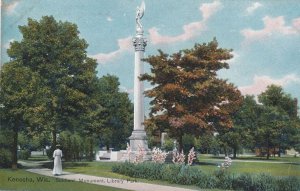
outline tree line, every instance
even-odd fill
[[[142,75],[141,79],[149,82],[155,87],[145,92],[146,96],[153,99],[150,103],[150,116],[146,121],[148,132],[156,136],[162,132],[167,132],[169,136],[177,141],[179,152],[183,149],[187,152],[191,147],[195,146],[199,151],[209,153],[223,153],[228,154],[231,149],[235,158],[237,153],[244,149],[255,151],[260,155],[266,155],[269,160],[271,152],[279,155],[287,149],[294,148],[300,152],[300,120],[297,114],[298,106],[297,100],[290,95],[284,92],[282,87],[274,85],[267,86],[267,90],[258,95],[258,101],[251,95],[242,96],[237,87],[225,80],[218,77],[217,72],[222,69],[228,69],[229,65],[225,62],[232,57],[231,50],[227,49],[219,48],[217,40],[213,39],[210,43],[197,44],[191,49],[182,50],[171,55],[169,55],[160,50],[158,55],[150,56],[144,60],[150,64],[152,72]],[[168,148],[172,149],[173,141],[168,142]],[[153,138],[151,143],[155,145]]]
[[[18,148],[31,150],[43,148],[50,144],[49,157],[56,144],[61,144],[67,160],[93,159],[95,147],[100,145],[120,149],[125,148],[126,141],[133,129],[133,105],[129,99],[128,94],[119,90],[120,82],[116,76],[106,75],[98,78],[96,70],[97,64],[95,60],[87,56],[87,42],[79,36],[79,31],[75,24],[67,22],[57,21],[51,16],[44,16],[38,21],[29,18],[27,25],[18,27],[23,37],[21,41],[13,41],[7,51],[10,60],[1,67],[0,85],[1,122],[0,147],[0,165],[10,164],[13,168],[17,167]],[[149,82],[153,85],[152,89],[145,91],[145,95],[150,98],[150,115],[145,121],[145,125],[149,134],[157,132],[167,132],[170,137],[177,140],[179,150],[186,149],[189,137],[193,139],[189,146],[197,146],[201,152],[210,152],[222,149],[226,154],[230,148],[235,155],[241,148],[258,149],[262,152],[266,152],[269,159],[270,150],[282,150],[293,147],[299,150],[299,118],[297,114],[298,107],[296,101],[279,86],[272,85],[264,92],[258,96],[258,101],[252,96],[242,96],[236,85],[218,77],[218,71],[222,69],[229,69],[229,65],[226,61],[232,58],[231,49],[220,48],[215,38],[211,42],[202,44],[196,43],[193,48],[179,51],[171,55],[167,54],[160,50],[158,54],[144,59],[151,67],[150,73],[143,74],[140,79]]]
[[[11,164],[13,168],[17,168],[18,145],[30,149],[36,145],[51,145],[50,154],[58,143],[68,148],[67,143],[82,144],[87,144],[89,148],[84,149],[84,154],[87,158],[92,159],[95,145],[100,145],[108,147],[125,148],[126,140],[131,134],[133,115],[133,105],[129,99],[128,94],[119,90],[120,82],[116,76],[106,75],[98,78],[96,70],[97,62],[87,56],[87,42],[79,36],[79,31],[75,24],[67,22],[57,21],[51,16],[44,16],[38,21],[29,18],[27,25],[18,26],[23,40],[12,42],[7,52],[10,60],[1,67],[1,75],[0,80],[1,88],[0,92],[1,114],[1,146],[0,154],[2,159],[1,164]],[[73,142],[68,142],[70,134],[77,134],[76,138],[72,138]],[[26,141],[20,141],[25,137]]]

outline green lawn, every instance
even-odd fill
[[[21,169],[20,170],[0,169],[0,190],[13,190],[48,191],[52,190],[51,191],[55,190],[64,191],[81,191],[85,190],[94,191],[120,191],[124,189],[120,189],[109,187],[96,185],[78,182],[59,182],[55,180],[57,179],[50,177],[46,177],[50,182],[38,182],[38,178],[44,177],[46,176],[44,176],[31,173]]]
[[[233,160],[232,165],[228,170],[234,174],[247,173],[268,173],[274,176],[300,176],[300,163],[299,158],[289,157],[285,157],[279,158],[277,157],[272,160],[267,161],[254,157],[247,157],[243,158],[239,158],[237,161]],[[111,172],[112,166],[117,162],[63,162],[63,167],[64,171],[105,177],[127,179],[133,179],[126,176]],[[7,170],[0,170],[0,178],[1,176],[0,188],[11,189],[18,189],[39,190],[40,187],[34,185],[29,183],[25,185],[28,186],[24,188],[23,184],[13,183],[15,184],[9,184],[7,180],[8,176],[30,176],[36,179],[37,175],[22,170],[16,171],[18,172]],[[91,186],[90,190],[99,190],[100,187],[102,191],[103,190],[117,190],[109,188],[103,186],[103,188],[98,186],[93,185],[89,185],[82,183],[70,184],[66,184],[56,183],[54,178],[50,180],[54,183],[50,185],[45,184],[46,187],[42,190],[52,190],[55,188],[59,190],[82,190],[83,186],[86,190],[87,186]],[[193,166],[195,168],[199,168],[207,173],[212,173],[218,169],[217,165],[224,161],[223,157],[213,157],[202,155],[200,155],[198,164]],[[173,184],[164,181],[154,180],[156,181],[151,181],[143,179],[137,179],[137,181],[155,184],[167,185],[172,186],[188,188],[197,188],[192,186],[185,186]],[[52,166],[52,162],[48,162],[48,167]],[[31,161],[37,161],[37,158],[32,158]],[[275,162],[285,162],[283,163],[273,163]]]
[[[98,176],[116,178],[128,178],[128,177],[118,174],[111,172],[112,166],[117,163],[115,162],[67,162],[63,163],[63,168],[64,170],[69,172],[73,172],[91,175]]]
[[[300,163],[298,163],[299,158],[289,157],[291,158],[282,158],[278,161],[287,163],[269,163],[264,160],[260,161],[255,159],[255,162],[237,161],[233,161],[231,166],[228,170],[233,173],[237,174],[244,173],[267,173],[274,176],[300,176]],[[68,162],[64,164],[64,169],[67,171],[80,173],[98,176],[118,178],[129,178],[127,177],[111,172],[111,167],[116,163],[112,162],[92,162],[74,163]],[[200,157],[198,165],[195,165],[195,168],[199,168],[207,173],[212,173],[218,169],[217,165],[224,161],[223,159],[213,159],[206,157]]]
[[[286,158],[286,160],[282,159],[280,161],[286,161],[286,163],[267,163],[263,160],[261,161],[249,162],[243,161],[241,162],[233,161],[232,166],[228,170],[234,174],[247,173],[266,173],[270,174],[274,176],[300,176],[300,163],[295,162],[293,158]],[[126,179],[131,178],[126,176],[111,172],[111,169],[115,162],[74,162],[76,163],[68,162],[64,162],[64,170],[66,171],[85,174],[93,175],[97,176],[117,178]],[[205,157],[201,158],[200,156],[199,165],[194,165],[194,168],[199,168],[207,173],[212,173],[218,169],[217,165],[225,160],[221,159],[212,159]],[[196,188],[194,187],[190,187],[172,184],[162,181],[154,180],[156,181],[151,181],[143,179],[137,179],[138,181],[156,184],[168,185],[180,187],[191,188]]]
[[[277,157],[272,160],[260,160],[259,158],[251,157],[246,157],[242,158],[238,158],[236,162],[234,159],[231,166],[228,170],[233,173],[237,174],[242,173],[266,173],[270,174],[274,176],[300,176],[300,159],[293,157]],[[200,155],[199,160],[199,164],[197,167],[201,169],[206,172],[211,173],[218,168],[217,166],[224,161],[224,158],[210,157]],[[283,163],[274,163],[276,162],[285,162]]]
[[[282,162],[299,163],[300,165],[300,157],[289,156],[277,157],[278,156],[274,157],[272,155],[268,161],[266,158],[266,157],[247,156],[238,156],[236,160],[251,161],[259,161],[276,162]],[[201,154],[197,157],[201,160],[209,159],[220,160],[224,160],[224,157],[219,156],[215,156],[203,154]]]
[[[228,170],[233,173],[237,174],[244,173],[265,173],[270,174],[274,176],[300,176],[300,165],[298,164],[276,164],[272,163],[252,162],[234,162],[234,160],[231,166]],[[201,160],[200,165],[196,166],[207,173],[211,173],[218,168],[217,166],[217,162],[202,161]]]

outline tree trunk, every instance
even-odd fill
[[[267,160],[269,160],[270,156],[270,149],[268,144],[267,149]]]
[[[233,158],[236,159],[237,153],[237,149],[235,148],[233,148],[233,152],[234,152]]]
[[[57,144],[56,133],[56,126],[52,131],[52,148],[54,149],[55,148]]]
[[[89,160],[92,161],[93,159],[93,140],[91,137],[90,142],[89,155]]]
[[[12,169],[17,169],[17,165],[18,157],[17,159],[18,145],[18,125],[20,124],[17,124],[16,127],[13,128],[13,138],[12,153]]]
[[[225,156],[227,156],[227,150],[225,146],[223,147]]]
[[[182,135],[179,135],[178,140],[178,152],[180,152],[180,154],[183,149],[183,144]]]

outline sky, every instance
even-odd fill
[[[244,94],[257,95],[266,90],[267,86],[273,84],[282,86],[284,91],[300,101],[300,4],[298,0],[264,0],[258,1],[234,0],[145,0],[145,14],[141,21],[143,26],[148,43],[145,52],[145,57],[157,54],[158,48],[170,54],[183,49],[192,48],[195,43],[206,43],[216,38],[221,48],[232,49],[234,57],[229,61],[230,69],[219,71],[219,76],[234,84]],[[80,34],[80,38],[84,38],[89,44],[87,51],[89,56],[97,59],[98,64],[97,69],[99,77],[109,74],[118,76],[121,84],[119,90],[128,92],[131,99],[133,99],[134,57],[134,49],[132,43],[132,38],[135,34],[135,20],[136,8],[141,4],[141,0],[32,0],[1,0],[1,64],[9,60],[6,51],[12,41],[19,41],[23,38],[18,30],[18,25],[26,25],[29,17],[39,21],[42,16],[51,15],[57,20],[67,21],[77,24]],[[149,65],[145,62],[145,72],[149,72]],[[146,82],[145,88],[152,88]]]

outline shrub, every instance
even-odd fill
[[[162,177],[163,171],[162,173],[163,168],[163,164],[146,162],[144,163],[135,164],[127,162],[121,164],[115,165],[112,167],[112,171],[118,173],[133,177],[138,178],[143,178],[153,180],[162,179]]]
[[[276,189],[275,190],[276,185],[276,181],[275,177],[269,176],[271,175],[263,174],[253,175],[253,185],[255,189],[255,191],[264,191],[266,190],[271,191],[275,191]]]
[[[234,179],[233,184],[233,188],[234,190],[255,191],[261,191],[265,190],[276,191],[298,191],[300,187],[300,179],[296,177],[274,177],[270,175],[264,174],[253,175],[247,174],[243,174]]]
[[[206,189],[210,189],[217,188],[217,181],[218,181],[216,177],[214,176],[209,175],[202,173],[199,177],[199,178],[196,184],[198,187]]]
[[[6,168],[11,166],[12,164],[12,156],[11,152],[7,149],[1,148],[0,151],[0,166]]]
[[[63,157],[65,161],[80,161],[84,158],[88,160],[92,160],[94,158],[93,153],[90,153],[89,150],[93,137],[83,137],[78,134],[74,134],[69,131],[65,131],[61,132],[58,140],[57,143],[61,145],[61,149],[63,153]],[[53,152],[55,149],[55,147],[51,147],[51,148],[47,153],[49,159],[52,159]]]
[[[20,150],[18,156],[19,159],[27,160],[30,156],[31,155],[31,151],[26,149],[24,150]]]
[[[163,164],[155,163],[146,162],[144,163],[140,163],[135,166],[135,177],[143,178],[151,180],[157,180],[162,178],[162,173],[163,175],[162,168]]]
[[[299,190],[300,184],[300,179],[297,177],[275,177],[265,174],[242,174],[238,176],[234,176],[234,175],[225,170],[219,170],[213,173],[212,175],[203,173],[202,171],[197,168],[188,165],[170,164],[163,164],[150,162],[146,162],[137,164],[126,162],[112,166],[112,171],[118,173],[128,176],[136,178],[142,178],[150,180],[162,180],[167,181],[173,183],[187,185],[195,185],[201,188],[206,189],[223,189],[251,191],[295,191]]]
[[[162,172],[163,172],[162,176],[162,180],[168,181],[172,183],[175,183],[176,182],[176,178],[180,171],[181,166],[180,165],[172,164],[168,164],[166,165],[167,164],[163,165]]]
[[[117,165],[115,165],[112,167],[112,171],[118,173],[133,177],[134,175],[134,169],[135,165],[133,163],[125,162],[126,163],[121,163]]]
[[[277,182],[277,189],[281,191],[299,191],[300,187],[300,179],[296,177],[281,177],[283,178],[279,178]]]
[[[252,177],[250,174],[246,173],[247,174],[243,174],[237,177],[233,182],[233,189],[236,190],[241,189],[246,191],[249,190],[255,190],[253,182]]]
[[[46,153],[49,159],[53,159],[53,153],[55,149],[55,147],[50,147],[50,149],[48,149],[47,148]],[[64,153],[63,154],[64,156]]]
[[[164,145],[162,147],[167,151],[172,151],[174,146],[174,141],[172,139],[168,138],[166,139],[165,140]]]
[[[11,166],[12,164],[12,159],[11,146],[13,143],[13,134],[11,130],[5,128],[4,123],[0,127],[0,167],[2,167],[6,168]]]
[[[190,148],[194,147],[194,140],[195,136],[193,135],[188,134],[184,134],[182,138],[183,146],[183,150],[184,152],[188,152],[190,149]]]
[[[217,170],[219,171],[215,171],[214,174],[216,178],[217,182],[216,181],[216,186],[217,188],[226,189],[232,189],[233,182],[234,176],[231,174],[227,172],[229,171],[223,170]]]
[[[182,165],[178,174],[176,175],[175,176],[175,183],[179,184],[188,185],[194,185],[198,182],[200,177],[201,177],[202,172],[198,169],[197,168],[193,168],[187,165]]]

